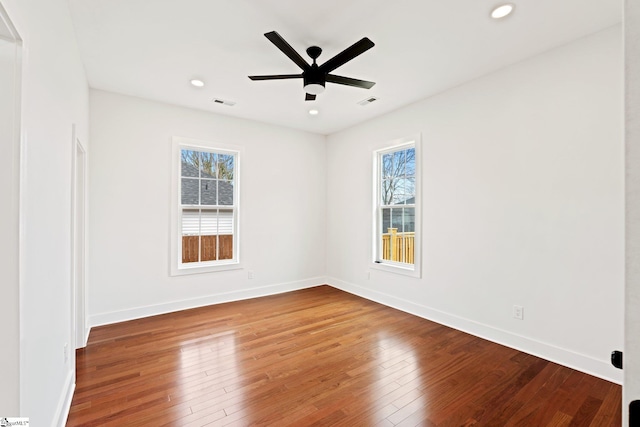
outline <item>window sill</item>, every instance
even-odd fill
[[[184,265],[180,266],[172,266],[170,274],[172,276],[178,276],[196,274],[216,272],[243,269],[242,265],[237,261],[233,261],[227,263],[211,265],[200,265],[188,266]]]
[[[421,278],[420,270],[416,266],[410,267],[399,264],[395,264],[379,262],[374,262],[371,264],[371,268],[392,273],[415,278]]]

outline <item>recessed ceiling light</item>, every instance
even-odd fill
[[[191,85],[192,85],[195,87],[202,87],[205,85],[204,81],[203,81],[199,79],[194,79],[190,80]]]
[[[512,13],[515,7],[515,5],[511,4],[504,4],[498,6],[493,9],[491,13],[491,17],[495,19],[500,19],[505,17]]]
[[[319,110],[315,109],[312,109],[307,112],[311,115],[317,115],[319,114]]]

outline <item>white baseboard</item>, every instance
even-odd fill
[[[623,378],[622,371],[613,368],[607,360],[601,360],[549,344],[518,335],[510,332],[441,311],[407,300],[381,292],[369,289],[331,277],[320,276],[304,280],[207,296],[198,298],[98,314],[90,316],[90,326],[99,326],[187,309],[277,294],[327,284],[336,288],[385,305],[450,327],[527,353],[621,385]]]
[[[162,314],[188,309],[217,304],[242,300],[288,292],[292,291],[321,285],[326,283],[326,277],[320,276],[298,281],[285,283],[212,295],[191,299],[171,302],[160,304],[134,308],[111,312],[98,314],[90,316],[89,321],[90,327],[105,325],[152,316]]]
[[[68,417],[76,384],[75,383],[75,378],[74,374],[75,368],[69,370],[65,384],[64,389],[57,407],[55,416],[53,426],[61,427],[65,427]]]
[[[326,283],[336,288],[344,291],[382,304],[453,328],[473,335],[553,362],[622,385],[623,378],[622,371],[611,366],[608,360],[600,360],[546,343],[538,341],[467,319],[450,314],[394,296],[346,282],[329,276]]]

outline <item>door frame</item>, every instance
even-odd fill
[[[0,271],[0,298],[3,302],[1,321],[7,327],[2,336],[4,356],[0,365],[0,373],[4,384],[0,392],[0,411],[8,413],[21,413],[25,398],[25,392],[21,386],[21,380],[26,372],[25,354],[21,330],[22,320],[24,313],[22,293],[25,274],[24,258],[24,221],[21,214],[24,210],[23,184],[25,180],[24,154],[25,148],[22,136],[22,79],[24,43],[21,37],[3,4],[3,0],[0,0],[0,40],[9,43],[13,52],[11,78],[10,96],[5,97],[6,109],[11,116],[9,129],[6,134],[0,136],[0,141],[7,142],[5,155],[1,165],[8,174],[6,191],[3,190],[3,202],[8,209],[2,219],[3,235],[7,231],[0,244],[9,256],[2,259]]]
[[[623,414],[623,425],[631,425],[629,406],[634,401],[640,399],[640,229],[640,119],[638,115],[640,111],[640,56],[637,51],[640,46],[640,6],[637,1],[627,0],[624,3],[624,23],[625,109],[625,227],[625,336],[623,365],[624,371],[622,408]]]
[[[87,237],[87,155],[86,149],[77,135],[76,125],[72,124],[72,160],[71,235],[71,278],[71,319],[71,332],[74,344],[73,349],[82,348],[86,346],[88,338],[87,315],[86,259]]]

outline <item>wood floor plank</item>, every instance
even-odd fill
[[[282,426],[501,426],[512,425],[566,426],[571,425],[612,426],[621,424],[621,387],[617,385],[326,286],[321,286],[294,292],[194,309],[94,328],[86,348],[77,352],[77,382],[67,426]]]

